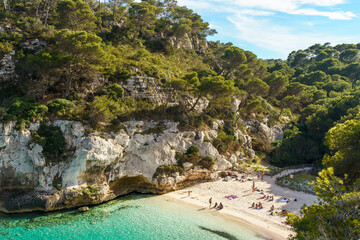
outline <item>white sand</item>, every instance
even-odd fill
[[[248,178],[255,179],[255,186],[259,189],[264,190],[265,194],[274,196],[274,201],[261,200],[262,195],[258,192],[252,192],[252,181],[242,182],[236,181],[232,179],[227,182],[221,180],[214,182],[201,183],[188,188],[166,194],[163,196],[173,198],[198,206],[207,211],[211,211],[231,217],[247,226],[254,231],[261,234],[270,239],[286,239],[292,232],[290,227],[284,224],[286,217],[278,215],[274,216],[270,216],[270,208],[273,204],[278,212],[285,209],[291,212],[295,212],[299,213],[300,209],[304,204],[310,205],[317,201],[317,196],[301,192],[293,191],[289,189],[281,187],[275,184],[275,177],[265,176],[262,181],[255,176],[248,176]],[[213,209],[209,209],[209,198],[212,197],[212,202],[223,203],[224,209],[220,211]],[[261,202],[264,208],[260,210],[250,208],[253,202],[257,203]],[[235,195],[240,198],[230,200],[224,197],[230,195]],[[290,203],[280,202],[279,200],[284,197],[290,199]],[[188,191],[192,191],[191,196],[188,198]],[[293,199],[297,199],[296,203]]]

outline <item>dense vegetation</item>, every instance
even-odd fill
[[[43,147],[43,153],[47,163],[55,162],[55,163],[60,161],[65,160],[66,156],[70,154],[70,153],[66,147],[66,142],[62,132],[60,128],[56,126],[48,125],[42,123],[37,131],[32,134],[32,143],[37,143]]]
[[[1,2],[0,23],[0,57],[15,51],[17,77],[9,79],[0,79],[0,117],[3,122],[16,121],[18,128],[25,128],[30,122],[57,119],[77,120],[103,131],[121,129],[121,122],[130,119],[168,119],[180,122],[180,127],[184,129],[205,129],[212,125],[214,119],[223,119],[225,124],[212,144],[222,153],[237,151],[241,148],[240,142],[235,141],[234,130],[241,127],[240,118],[256,118],[261,121],[266,118],[269,125],[280,123],[290,124],[284,140],[273,143],[274,149],[270,154],[272,164],[279,166],[313,163],[326,167],[314,187],[323,201],[321,204],[305,208],[303,218],[292,216],[290,220],[298,234],[297,239],[357,239],[359,235],[359,191],[360,81],[360,44],[323,45],[317,44],[307,49],[291,52],[287,60],[260,60],[252,53],[234,46],[230,43],[208,42],[205,37],[216,33],[200,16],[188,8],[178,6],[175,0],[145,0],[138,2],[131,0],[110,0],[105,2],[90,0],[32,0],[26,1],[10,0]],[[123,87],[131,76],[153,77],[156,85],[160,86],[168,97],[175,100],[176,106],[131,97]],[[42,145],[49,159],[62,155],[65,148],[59,129],[43,124],[34,139]],[[179,166],[163,166],[158,173],[177,171],[185,160],[210,169],[214,163],[210,157],[201,158],[196,151],[178,155]],[[241,100],[240,108],[235,113],[230,109],[235,98]],[[202,100],[209,100],[209,104],[202,113],[196,110]],[[163,129],[159,126],[141,133],[159,133]],[[38,39],[38,46],[27,47],[34,39]],[[53,133],[60,138],[55,139]]]

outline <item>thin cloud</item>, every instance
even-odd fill
[[[307,5],[322,6],[326,7],[339,5],[345,2],[344,0],[207,0],[209,1],[201,0],[178,0],[179,4],[187,6],[196,9],[205,9],[216,12],[228,12],[231,8],[230,12],[241,12],[244,14],[251,15],[266,16],[274,14],[277,12],[294,15],[300,15],[319,16],[326,17],[332,20],[350,20],[358,16],[352,12],[334,11],[319,11],[312,8],[302,8],[303,5]]]
[[[298,49],[303,49],[316,43],[321,43],[330,42],[334,44],[351,41],[355,41],[355,37],[340,36],[334,36],[330,35],[326,36],[320,33],[298,33],[290,28],[277,25],[267,20],[261,19],[260,20],[255,18],[242,15],[235,16],[226,18],[235,25],[238,31],[236,38],[240,41],[245,41],[250,42],[262,48],[278,52],[282,54],[282,57],[286,57],[292,51]]]
[[[268,51],[269,50],[284,58],[292,51],[298,49],[303,49],[316,43],[321,43],[330,42],[334,44],[346,42],[357,42],[360,36],[359,34],[351,33],[347,36],[343,34],[325,32],[328,26],[332,24],[332,21],[350,21],[358,16],[350,11],[343,11],[340,4],[344,4],[346,0],[178,0],[179,5],[183,5],[196,10],[204,12],[209,16],[213,13],[215,22],[219,21],[223,27],[218,29],[221,37],[230,38],[236,45],[245,47],[249,44]],[[324,30],[316,28],[315,23],[320,24],[324,26]],[[226,25],[221,17],[234,25]],[[316,19],[302,16],[316,16]],[[296,24],[302,24],[301,28]]]
[[[276,14],[276,13],[269,11],[256,10],[250,9],[243,9],[245,10],[236,11],[232,11],[237,13],[239,14],[253,16],[270,16]]]
[[[356,17],[357,16],[353,13],[348,11],[348,12],[337,11],[335,12],[327,12],[319,11],[312,9],[299,9],[288,13],[291,14],[298,15],[317,16],[322,16],[327,17],[332,20],[350,20]]]
[[[310,4],[320,6],[332,6],[342,4],[346,2],[345,0],[303,0],[299,1],[300,3],[301,4]]]

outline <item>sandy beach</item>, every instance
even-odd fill
[[[317,196],[296,191],[281,187],[275,184],[275,177],[265,176],[263,180],[258,179],[257,176],[251,175],[247,179],[253,179],[257,188],[264,191],[265,195],[269,195],[274,196],[274,201],[269,201],[265,199],[259,199],[264,195],[257,191],[253,192],[252,189],[253,181],[249,181],[243,182],[237,181],[233,178],[228,181],[220,180],[213,182],[201,183],[188,188],[166,194],[163,197],[184,202],[199,207],[200,210],[213,212],[215,214],[220,214],[239,222],[255,232],[260,234],[268,239],[286,239],[292,232],[290,227],[285,224],[286,217],[278,214],[274,216],[270,215],[270,208],[273,204],[276,212],[280,212],[284,209],[290,212],[299,212],[301,208],[304,204],[310,205],[317,201]],[[224,209],[219,211],[209,207],[209,198],[212,197],[212,207],[215,202],[224,204]],[[257,203],[261,202],[264,209],[258,209],[250,208],[253,202]],[[229,200],[224,196],[234,195],[239,198]],[[288,203],[280,201],[283,198],[287,198],[291,201]],[[189,198],[188,191],[192,191]]]

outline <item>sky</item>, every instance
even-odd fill
[[[305,49],[314,44],[318,43],[323,44],[329,42],[333,45],[341,43],[360,43],[360,0],[178,0],[178,5],[187,7],[200,14],[205,21],[209,22],[211,27],[217,30],[218,34],[208,37],[209,40],[225,42],[231,42],[242,49],[251,51],[256,54],[259,58],[267,59],[274,58],[286,59],[289,53],[295,50]]]

